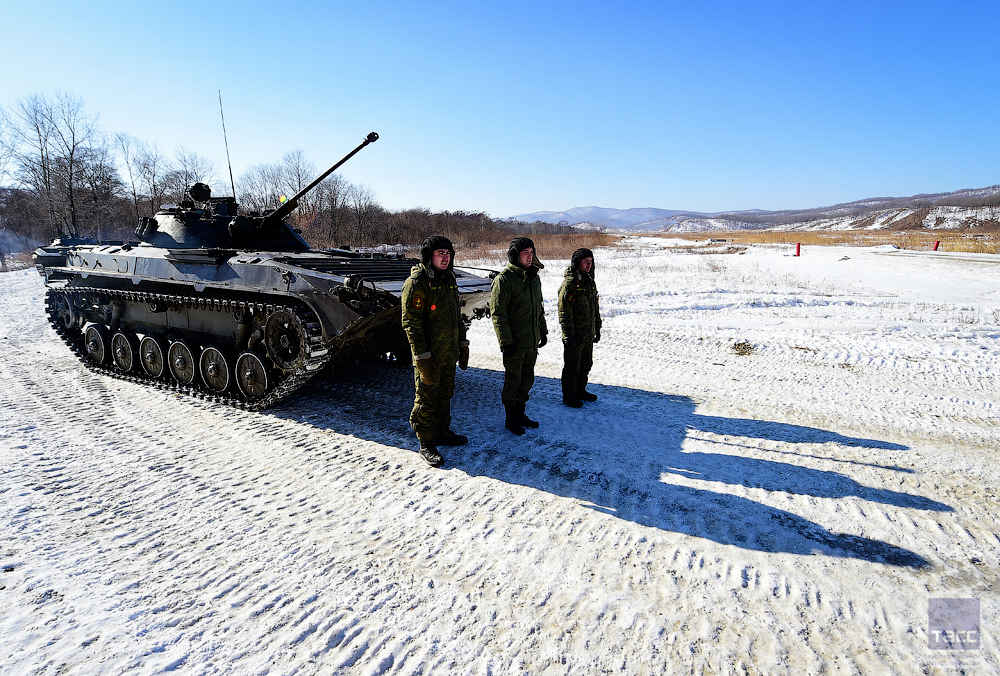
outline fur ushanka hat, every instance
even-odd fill
[[[571,268],[574,273],[578,273],[580,270],[580,262],[585,258],[594,258],[593,253],[589,248],[579,248],[572,253],[571,258]],[[592,265],[590,273],[591,277],[595,277],[596,262]]]
[[[439,235],[431,235],[424,240],[420,248],[421,260],[425,268],[431,268],[431,258],[434,251],[441,249],[447,249],[451,255],[449,262],[448,270],[453,271],[454,266],[455,252],[452,242],[446,237]]]
[[[508,261],[513,265],[518,266],[518,259],[521,252],[528,248],[534,249],[534,253],[532,266],[541,269],[545,267],[539,259],[537,250],[532,240],[526,237],[518,237],[511,241],[508,250]]]

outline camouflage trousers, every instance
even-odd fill
[[[564,365],[561,378],[563,398],[576,399],[578,394],[587,388],[589,373],[593,365],[593,341],[581,341],[571,346],[564,346]]]
[[[502,404],[506,407],[519,406],[526,403],[529,398],[529,392],[534,382],[534,369],[537,357],[537,351],[517,353],[503,356],[503,362],[505,369],[504,383],[501,395]]]
[[[438,430],[449,429],[451,424],[450,403],[455,391],[455,364],[443,366],[435,364],[434,370],[435,384],[422,383],[418,370],[414,367],[415,391],[414,405],[409,418],[411,427],[421,442],[432,442]]]

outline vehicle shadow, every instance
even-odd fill
[[[904,452],[906,446],[872,439],[856,438],[817,428],[777,422],[707,416],[696,413],[696,402],[687,397],[614,386],[591,386],[600,399],[578,410],[562,406],[559,380],[538,377],[527,410],[542,426],[518,438],[503,428],[504,415],[498,399],[503,373],[473,368],[460,373],[452,409],[454,430],[471,437],[467,446],[441,449],[447,459],[442,471],[459,470],[581,501],[588,508],[650,527],[706,538],[720,543],[758,551],[830,555],[914,568],[928,567],[929,562],[918,554],[879,540],[832,531],[800,515],[763,503],[767,500],[816,509],[796,496],[835,500],[853,498],[899,508],[946,512],[952,508],[926,497],[864,485],[836,469],[857,465],[865,476],[912,470],[842,457],[831,445]],[[383,364],[363,364],[340,376],[311,384],[269,413],[361,438],[415,451],[418,446],[407,421],[412,402],[412,370]],[[857,511],[859,520],[865,518],[857,500],[829,508],[829,513]],[[790,456],[811,466],[783,461]]]

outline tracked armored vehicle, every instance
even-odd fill
[[[354,150],[275,211],[261,216],[239,216],[234,197],[212,197],[208,185],[191,185],[180,205],[165,207],[152,217],[139,218],[136,243],[102,242],[79,238],[59,239],[35,251],[34,260],[47,285],[46,308],[52,326],[76,355],[95,371],[255,410],[275,404],[329,365],[370,356],[409,353],[400,320],[401,288],[416,260],[398,255],[338,250],[313,250],[286,220],[301,197],[378,136],[373,132]],[[456,269],[464,322],[486,314],[490,280]]]

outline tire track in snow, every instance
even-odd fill
[[[892,642],[900,622],[919,628],[926,618],[905,602],[915,583],[942,591],[990,582],[989,571],[961,561],[974,547],[992,562],[999,546],[976,532],[993,504],[981,493],[966,513],[927,510],[928,500],[950,505],[982,488],[975,481],[942,472],[925,457],[914,462],[918,474],[898,471],[911,451],[849,444],[851,439],[894,441],[840,424],[781,427],[758,398],[746,398],[747,413],[734,414],[730,402],[675,388],[672,396],[597,384],[602,400],[584,411],[588,422],[606,418],[613,438],[640,445],[592,443],[558,405],[553,363],[546,361],[531,407],[544,426],[518,440],[502,432],[500,414],[488,405],[499,389],[500,374],[479,368],[462,374],[456,414],[474,441],[451,452],[444,472],[419,464],[405,416],[411,398],[409,372],[365,367],[265,414],[248,414],[100,378],[54,361],[43,334],[35,346],[16,345],[0,368],[2,445],[11,462],[1,476],[4,514],[14,533],[31,533],[31,540],[5,536],[2,556],[18,568],[4,580],[14,604],[38,606],[33,635],[22,622],[31,612],[0,618],[18,663],[54,673],[64,663],[83,673],[183,668],[242,673],[265,668],[313,673],[425,673],[436,671],[574,673],[613,668],[635,673],[664,673],[684,663],[696,671],[727,671],[740,661],[790,673],[845,670],[918,671],[919,656]],[[823,531],[886,541],[961,570],[962,580],[943,584],[921,572],[824,550]],[[704,363],[728,346],[723,343],[685,352],[691,364]],[[878,648],[831,663],[829,656],[861,644]],[[857,578],[867,580],[864,593],[840,583]],[[737,394],[767,386],[762,379],[749,382]],[[646,440],[654,428],[662,433],[656,445]],[[670,361],[680,384],[686,372]],[[659,364],[651,356],[637,371]]]

